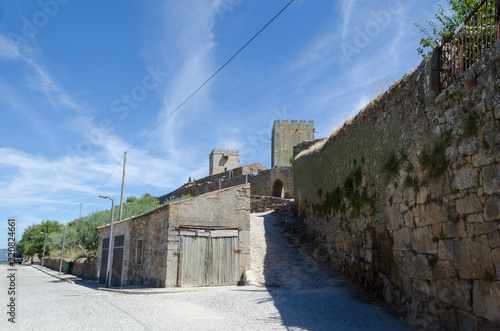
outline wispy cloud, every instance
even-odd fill
[[[0,36],[0,58],[6,59],[10,59],[12,60],[20,58],[20,53],[18,47],[8,39],[1,35]]]
[[[355,0],[342,0],[341,5],[343,17],[343,22],[342,37],[345,41],[347,34],[348,34],[350,25],[349,26],[351,16],[352,14],[355,3]]]

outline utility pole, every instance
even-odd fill
[[[121,191],[120,204],[119,217],[118,221],[120,221],[122,219],[123,201],[124,182],[125,178],[125,174],[126,158],[127,152],[124,152],[124,160],[123,169],[122,184]]]
[[[80,203],[80,215],[79,217],[81,220],[82,208],[83,203]]]

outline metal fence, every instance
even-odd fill
[[[440,85],[441,90],[445,89],[471,66],[500,38],[499,19],[500,0],[482,0],[475,9],[468,17],[454,32],[450,37],[448,37],[438,49]]]

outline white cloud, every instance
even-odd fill
[[[21,57],[18,47],[8,39],[1,35],[0,36],[0,58],[6,59],[13,60],[17,59]]]

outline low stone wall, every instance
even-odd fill
[[[67,258],[63,258],[62,270],[63,274],[65,270],[65,263],[73,262],[72,274],[82,278],[95,280],[96,274],[96,257],[92,256],[86,258],[82,258],[74,260]],[[44,267],[57,271],[59,271],[61,257],[47,257],[44,261]],[[38,263],[41,264],[41,261]]]
[[[295,205],[307,228],[328,253],[332,262],[361,285],[374,291],[426,329],[495,330],[500,329],[500,43],[497,42],[483,57],[447,89],[435,95],[435,57],[428,58],[412,73],[404,77],[328,138],[298,155],[294,162]]]
[[[282,182],[283,186],[283,194],[285,198],[293,198],[293,167],[279,167],[252,174],[238,176],[221,180],[220,184],[220,188],[223,189],[247,183],[251,183],[251,195],[273,196],[274,185],[278,180]],[[219,190],[219,180],[213,181],[204,181],[201,183],[189,183],[166,195],[157,198],[161,204],[166,202],[171,198],[176,197],[180,197],[184,195],[190,195],[193,197],[203,194]]]
[[[257,213],[264,212],[277,209],[283,206],[287,206],[291,209],[293,205],[293,200],[284,198],[273,197],[267,196],[260,196],[253,195],[251,198],[251,210],[250,208],[251,213]]]

